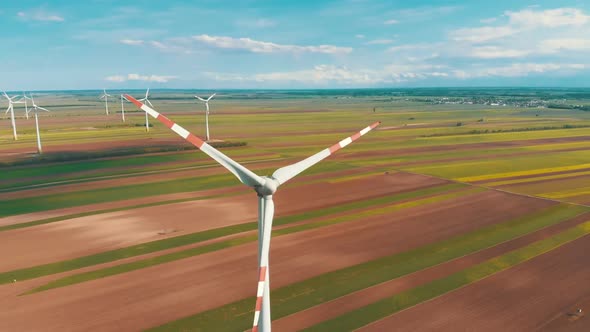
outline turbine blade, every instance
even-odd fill
[[[210,96],[207,100],[208,101],[212,99],[216,94],[215,92],[214,94]]]
[[[153,106],[153,104],[148,100],[150,99],[146,99],[146,101],[152,108]]]
[[[273,173],[272,177],[277,180],[279,184],[283,184],[289,180],[315,164],[326,158],[340,149],[346,146],[378,126],[381,122],[376,122],[351,136],[344,139],[330,147],[323,150],[303,160],[293,164],[280,168]]]
[[[47,112],[51,112],[49,110],[42,107],[37,107],[37,108]]]
[[[208,155],[231,172],[243,183],[251,187],[262,186],[265,182],[265,180],[211,146],[199,138],[161,114],[129,95],[125,95],[125,97],[139,108],[147,113],[151,116],[156,119],[175,132],[180,136],[195,146]]]
[[[269,281],[269,261],[270,245],[272,230],[272,225],[274,213],[274,204],[271,196],[266,196],[261,199],[263,205],[263,210],[262,223],[259,227],[263,226],[262,237],[262,245],[260,255],[259,277],[257,291],[257,295],[252,332],[257,332],[259,323],[264,321],[266,318],[262,316],[270,315],[270,312],[265,311],[261,313],[263,307],[263,299],[269,299],[269,294],[265,294],[265,289]],[[270,303],[264,305],[266,308],[270,308]],[[271,320],[269,316],[267,320]]]
[[[194,97],[201,101],[205,102],[208,101],[198,96],[196,96]]]

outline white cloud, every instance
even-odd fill
[[[202,35],[193,36],[193,39],[200,42],[217,48],[226,49],[246,50],[255,53],[267,53],[282,52],[301,53],[305,52],[312,53],[337,54],[347,54],[353,51],[351,47],[342,47],[330,45],[305,46],[282,44],[278,44],[270,42],[259,41],[248,38],[238,38],[219,36],[211,36],[204,34]]]
[[[520,77],[527,76],[531,74],[537,74],[549,72],[566,72],[574,70],[579,70],[590,69],[590,65],[584,64],[573,64],[551,63],[515,63],[508,66],[504,66],[484,68],[476,68],[470,71],[459,70],[454,73],[455,77],[462,78],[485,77],[495,76],[502,77]]]
[[[399,21],[394,19],[391,19],[384,21],[383,24],[388,25],[398,24],[399,22]]]
[[[366,86],[383,83],[397,83],[406,81],[424,79],[430,77],[446,77],[450,74],[445,72],[446,66],[441,65],[419,64],[393,64],[384,67],[378,70],[366,69],[351,69],[344,66],[322,65],[318,65],[310,69],[291,71],[275,72],[254,74],[247,76],[239,74],[215,73],[205,73],[210,77],[218,81],[251,82],[266,83],[271,82],[294,83],[298,83],[314,85],[328,85],[333,84],[347,86]]]
[[[397,10],[392,13],[395,17],[402,17],[408,20],[422,20],[431,18],[437,16],[446,15],[455,12],[462,7],[456,6],[421,6],[423,7],[409,8],[405,9]]]
[[[431,44],[423,43],[419,43],[421,44],[408,44],[396,46],[391,47],[387,49],[388,52],[392,52],[392,53],[396,52],[409,51],[417,51],[430,50],[439,46],[441,45],[439,43]]]
[[[372,40],[365,43],[368,45],[383,45],[390,44],[394,42],[394,40],[390,39],[374,39],[376,40]]]
[[[548,27],[571,26],[579,26],[590,22],[590,16],[583,13],[580,9],[570,8],[556,8],[558,9],[553,9],[541,11],[536,11],[528,9],[516,12],[508,11],[504,14],[508,16],[511,24],[527,27],[536,27],[543,26]]]
[[[335,82],[339,84],[353,84],[366,85],[378,83],[382,79],[375,77],[372,73],[364,71],[355,72],[345,67],[338,67],[330,65],[319,65],[310,70],[306,70],[287,72],[277,72],[262,74],[258,74],[254,76],[254,80],[258,82],[278,81],[289,82],[298,82],[302,83],[323,84]]]
[[[478,43],[479,42],[484,42],[497,39],[506,37],[514,34],[518,32],[518,31],[511,27],[507,26],[492,27],[486,26],[488,27],[470,28],[464,28],[456,30],[451,33],[451,38],[456,41],[462,41]]]
[[[126,45],[135,46],[149,46],[163,52],[177,53],[180,54],[190,54],[193,52],[184,45],[179,45],[182,39],[176,38],[177,43],[170,44],[166,44],[162,42],[158,41],[149,41],[129,39],[125,39],[118,41],[121,43]]]
[[[33,9],[29,11],[25,12],[26,11],[21,11],[17,13],[17,17],[23,20],[32,21],[56,22],[63,22],[65,19],[61,16],[57,14],[49,12],[43,9],[39,8],[40,9]]]
[[[361,39],[365,38],[365,35],[361,34],[356,34],[355,37]]]
[[[486,42],[499,39],[544,27],[545,28],[555,28],[569,26],[579,27],[590,22],[590,15],[586,15],[583,11],[573,8],[558,8],[547,10],[537,10],[527,9],[519,11],[507,11],[503,14],[508,18],[508,24],[497,26],[486,26],[474,28],[464,28],[455,30],[450,33],[451,38],[456,41],[462,41],[476,43]],[[496,21],[496,18],[489,18],[480,21],[483,23],[490,23]]]
[[[142,40],[124,39],[120,40],[120,43],[128,45],[136,46],[143,45],[144,43],[144,41]]]
[[[137,81],[145,81],[150,82],[165,83],[178,78],[177,76],[173,76],[151,75],[143,75],[132,73],[134,74],[128,74],[127,76],[119,75],[110,76],[105,78],[106,81],[114,82]]]
[[[530,51],[513,49],[507,49],[495,46],[483,46],[481,47],[477,47],[473,48],[469,54],[469,56],[479,58],[485,59],[504,58],[511,58],[522,57],[530,54]]]
[[[125,77],[121,75],[113,75],[115,76],[110,76],[105,78],[106,81],[115,82],[122,82],[126,81],[126,77]]]
[[[553,39],[543,40],[540,45],[540,51],[543,52],[552,53],[557,52],[561,50],[568,50],[579,51],[590,50],[590,39],[574,38],[566,38],[562,39]]]
[[[161,50],[168,50],[169,48],[169,47],[162,43],[158,41],[150,41],[149,44],[154,47]]]

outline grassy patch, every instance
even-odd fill
[[[160,146],[138,147],[118,148],[109,150],[91,151],[77,151],[53,153],[46,153],[42,155],[37,155],[31,159],[18,160],[7,163],[0,163],[0,167],[20,166],[24,165],[68,162],[72,161],[89,160],[105,158],[144,154],[175,151],[196,150],[196,147],[182,144],[176,145]],[[247,142],[215,142],[210,144],[218,149],[232,147],[237,147],[246,146]]]
[[[524,262],[566,244],[590,233],[590,221],[586,223],[573,227],[554,236],[494,258],[451,275],[418,287],[408,290],[337,317],[304,330],[305,331],[347,331],[359,328],[402,310],[485,278]]]
[[[521,156],[513,156],[474,161],[462,162],[453,162],[442,165],[428,166],[408,167],[407,169],[413,172],[426,174],[455,179],[465,182],[493,179],[510,176],[527,175],[537,174],[556,171],[580,169],[588,166],[587,162],[590,158],[590,150],[578,150],[580,151],[554,152],[551,159],[544,154],[540,154]]]
[[[246,236],[164,255],[140,261],[128,263],[93,271],[73,275],[56,280],[30,291],[32,293],[79,283],[169,262],[250,242],[256,241],[258,236]],[[75,260],[80,263],[84,263],[89,260],[95,263],[97,258],[105,260],[109,257],[115,257],[119,259],[134,256],[139,252],[148,253],[158,250],[168,249],[182,245],[200,242],[217,237],[253,230],[257,228],[256,223],[247,223],[183,236],[149,243],[82,258]],[[401,203],[386,207],[319,221],[272,231],[274,237],[355,220],[365,217],[387,213],[413,206],[431,203],[460,196],[473,191],[465,191],[426,198],[420,200]],[[416,195],[429,195],[440,191],[444,189],[448,190],[449,186],[443,186],[436,188],[431,188],[420,191],[386,197],[382,197],[360,203],[356,202],[341,206],[276,219],[276,225],[282,225],[306,220],[348,210],[362,208],[375,204],[402,201]],[[13,279],[10,275],[0,274],[0,283],[6,283]]]
[[[561,204],[507,222],[490,226],[436,243],[325,274],[272,291],[272,310],[274,319],[279,318],[368,287],[420,270],[506,241],[571,218],[589,210],[583,207],[565,204]],[[153,331],[177,331],[181,330],[202,331],[234,331],[245,330],[250,326],[253,313],[255,298],[251,297],[172,322],[153,329]]]
[[[218,188],[238,183],[233,174],[223,174],[203,177],[177,179],[173,180],[116,187],[96,189],[92,190],[49,195],[0,201],[0,217],[72,207],[84,205],[116,201],[153,196]],[[334,162],[325,162],[303,173],[307,175],[349,169],[354,167],[346,164]],[[255,171],[260,174],[267,174],[274,170],[264,169]]]
[[[492,182],[485,183],[486,186],[491,187],[507,185],[523,184],[526,183],[543,181],[559,179],[564,179],[572,177],[576,177],[586,175],[590,175],[590,171],[584,171],[580,172],[573,172],[569,173],[552,175],[542,176],[537,176],[529,178],[519,178],[511,180]]]

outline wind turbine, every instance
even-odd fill
[[[124,102],[125,98],[121,93],[121,109],[122,117],[122,121],[125,122],[125,117]]]
[[[204,102],[206,106],[206,140],[209,141],[210,139],[208,122],[209,108],[209,101],[217,94],[215,93],[206,99],[204,99],[198,96],[195,96],[197,99]]]
[[[29,112],[28,107],[27,100],[31,100],[31,97],[26,96],[26,94],[23,90],[23,96],[19,101],[19,102],[23,102],[24,100],[25,108],[26,119],[28,120],[29,118]]]
[[[227,156],[177,124],[148,106],[128,95],[124,96],[139,108],[158,120],[173,131],[208,155],[236,176],[244,184],[254,189],[258,197],[258,225],[259,251],[258,255],[259,271],[259,278],[253,326],[252,332],[257,332],[260,324],[260,331],[269,332],[271,328],[269,279],[269,255],[272,224],[274,213],[274,204],[272,198],[278,187],[294,177],[362,136],[378,126],[381,122],[376,122],[351,136],[344,139],[330,147],[323,150],[301,161],[278,169],[270,176],[259,176]]]
[[[149,89],[150,91],[149,87],[146,92],[145,97],[141,99],[138,100],[144,102],[145,102],[148,104],[152,107],[153,107],[152,103],[150,102],[148,98],[149,96]],[[145,118],[146,132],[149,132],[149,120],[147,112],[145,115]]]
[[[103,93],[100,97],[100,99],[104,99],[105,101],[105,107],[106,115],[109,115],[108,102],[108,97],[112,97],[112,96],[106,93],[106,89],[103,89]]]
[[[42,149],[40,135],[38,117],[38,110],[42,110],[47,112],[51,112],[49,110],[42,107],[36,105],[34,100],[32,94],[31,95],[32,106],[31,111],[34,112],[36,128],[37,140],[38,153],[42,155]]]
[[[12,98],[7,95],[3,90],[3,93],[4,97],[8,100],[9,104],[9,105],[5,113],[6,113],[10,112],[12,129],[13,129],[13,138],[14,140],[18,140],[18,136],[17,136],[15,120],[14,113],[14,109],[13,104],[18,103],[23,103],[20,101],[14,101],[12,100],[20,96],[17,95],[12,97]]]

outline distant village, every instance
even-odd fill
[[[538,108],[570,109],[574,109],[586,111],[590,111],[590,105],[574,104],[568,104],[566,99],[555,99],[551,100],[535,99],[512,97],[514,98],[504,98],[489,96],[484,97],[443,97],[421,98],[408,98],[407,101],[425,102],[433,104],[457,104],[480,105],[498,106],[507,107]]]

